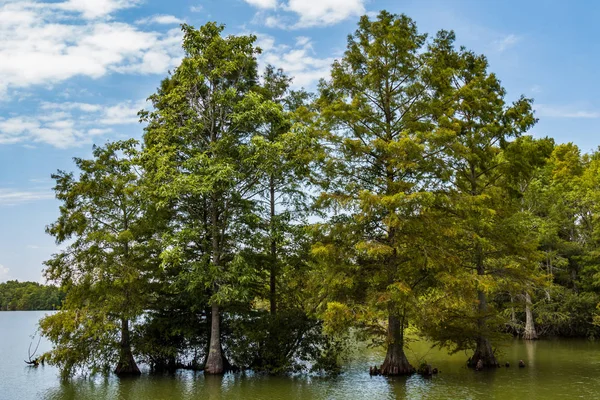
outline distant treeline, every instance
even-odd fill
[[[2,283],[0,283],[0,311],[7,311],[30,310],[51,310],[58,309],[66,295],[58,287],[49,285],[44,285],[34,282],[20,282],[15,280]]]

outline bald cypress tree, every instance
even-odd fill
[[[222,36],[224,26],[210,23],[196,29],[184,24],[183,48],[185,56],[172,75],[164,80],[156,94],[150,97],[155,110],[141,114],[148,123],[145,135],[145,159],[149,177],[162,204],[175,210],[163,259],[168,263],[191,265],[190,284],[205,289],[210,296],[210,343],[205,364],[205,373],[220,374],[229,368],[221,344],[221,311],[230,301],[243,299],[246,294],[242,282],[249,283],[255,276],[252,267],[243,259],[242,249],[254,219],[253,212],[260,172],[256,165],[258,161],[250,141],[260,125],[273,113],[278,114],[282,108],[267,100],[257,91],[257,64],[255,56],[260,52],[254,45],[255,36]]]
[[[447,112],[448,104],[438,100],[449,88],[444,76],[446,61],[444,57],[454,38],[452,32],[441,32],[436,40],[428,45],[425,35],[418,32],[416,25],[410,18],[382,11],[375,19],[361,18],[355,33],[349,36],[347,49],[342,59],[332,65],[331,80],[321,83],[318,104],[326,146],[331,155],[323,170],[326,176],[320,203],[336,216],[322,227],[315,250],[334,280],[345,283],[341,289],[344,294],[331,307],[339,307],[341,302],[354,309],[355,323],[372,333],[382,333],[378,327],[378,321],[385,320],[386,356],[380,371],[386,375],[402,375],[414,372],[406,357],[404,332],[417,311],[417,300],[420,292],[430,284],[439,265],[435,259],[441,250],[432,234],[437,223],[434,205],[439,199],[436,189],[440,184],[439,170],[441,149],[453,138],[453,130],[440,130],[436,119]]]

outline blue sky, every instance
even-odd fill
[[[531,132],[536,136],[551,136],[558,142],[574,142],[587,152],[600,145],[598,130],[600,108],[598,66],[600,51],[600,3],[591,1],[437,0],[175,0],[0,0],[0,281],[11,279],[42,281],[42,264],[57,248],[43,229],[58,216],[58,202],[53,199],[51,174],[58,169],[73,170],[72,157],[89,157],[92,144],[120,138],[141,137],[142,127],[138,124],[136,114],[169,70],[178,64],[181,56],[179,23],[184,22],[197,26],[212,20],[226,24],[227,33],[255,33],[264,52],[259,62],[284,68],[295,80],[296,87],[313,88],[318,79],[327,76],[331,62],[343,53],[347,35],[353,31],[360,15],[385,9],[395,13],[404,13],[416,20],[420,30],[433,35],[438,29],[453,29],[457,35],[457,43],[489,57],[492,70],[501,78],[511,100],[523,95],[535,98],[536,114],[540,120]]]

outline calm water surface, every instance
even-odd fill
[[[29,368],[23,362],[27,357],[27,350],[38,321],[45,312],[0,312],[0,400],[27,399],[146,399],[150,400],[169,399],[263,399],[268,400],[321,399],[518,399],[522,400],[547,399],[600,398],[600,342],[558,340],[529,343],[514,341],[502,349],[501,362],[510,361],[512,367],[483,372],[475,372],[464,367],[467,356],[463,353],[450,356],[439,350],[430,350],[426,343],[413,343],[408,354],[414,366],[424,359],[441,370],[440,374],[429,380],[418,376],[392,379],[368,376],[368,366],[382,363],[383,353],[368,349],[360,350],[349,363],[340,377],[330,379],[310,377],[280,378],[235,374],[229,374],[223,377],[204,377],[202,373],[184,371],[174,375],[156,376],[144,375],[140,378],[120,380],[115,378],[76,379],[69,383],[60,383],[57,369],[49,367]],[[516,365],[519,358],[527,362],[527,368],[519,369]],[[39,352],[49,349],[49,343],[42,341]]]

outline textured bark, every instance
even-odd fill
[[[204,370],[206,374],[212,374],[216,375],[225,373],[225,365],[220,338],[220,321],[219,306],[214,302],[211,308],[211,319],[210,342],[209,351]]]
[[[125,319],[121,319],[121,338],[119,360],[114,373],[119,376],[138,375],[141,373],[134,359],[131,348],[129,326],[129,320]]]
[[[535,325],[531,308],[532,304],[531,298],[529,292],[525,292],[525,304],[526,322],[525,329],[523,337],[526,340],[533,340],[538,339],[537,333],[535,327]]]
[[[398,317],[390,314],[389,319],[387,339],[387,352],[384,362],[381,366],[380,371],[382,375],[392,376],[413,374],[415,371],[408,361],[403,349],[404,341],[404,325],[402,320]]]
[[[479,361],[481,361],[480,365],[484,368],[496,367],[500,366],[496,359],[491,345],[488,339],[484,337],[479,337],[477,340],[477,344],[475,352],[468,362],[468,367],[476,368]]]
[[[271,176],[269,184],[270,188],[270,233],[271,237],[270,250],[270,263],[271,261],[270,270],[270,312],[272,316],[275,316],[277,312],[276,279],[277,269],[277,245],[275,235],[275,215],[276,217],[275,206],[276,201],[275,196],[275,185],[273,176]]]
[[[486,293],[479,288],[477,292],[478,298],[478,310],[477,327],[479,334],[477,340],[475,352],[468,362],[468,366],[478,369],[493,367],[498,367],[499,365],[496,359],[489,339],[484,336],[487,329],[487,319],[488,307]],[[483,251],[479,245],[477,245],[475,255],[476,259],[477,273],[479,275],[485,275],[485,272]]]
[[[204,368],[205,374],[219,375],[226,372],[226,363],[224,359],[221,343],[220,332],[220,313],[219,306],[215,301],[211,305],[211,321],[209,349]],[[221,252],[220,227],[218,204],[219,198],[213,193],[211,205],[211,227],[212,245],[211,256],[214,266],[219,270],[221,266]]]

